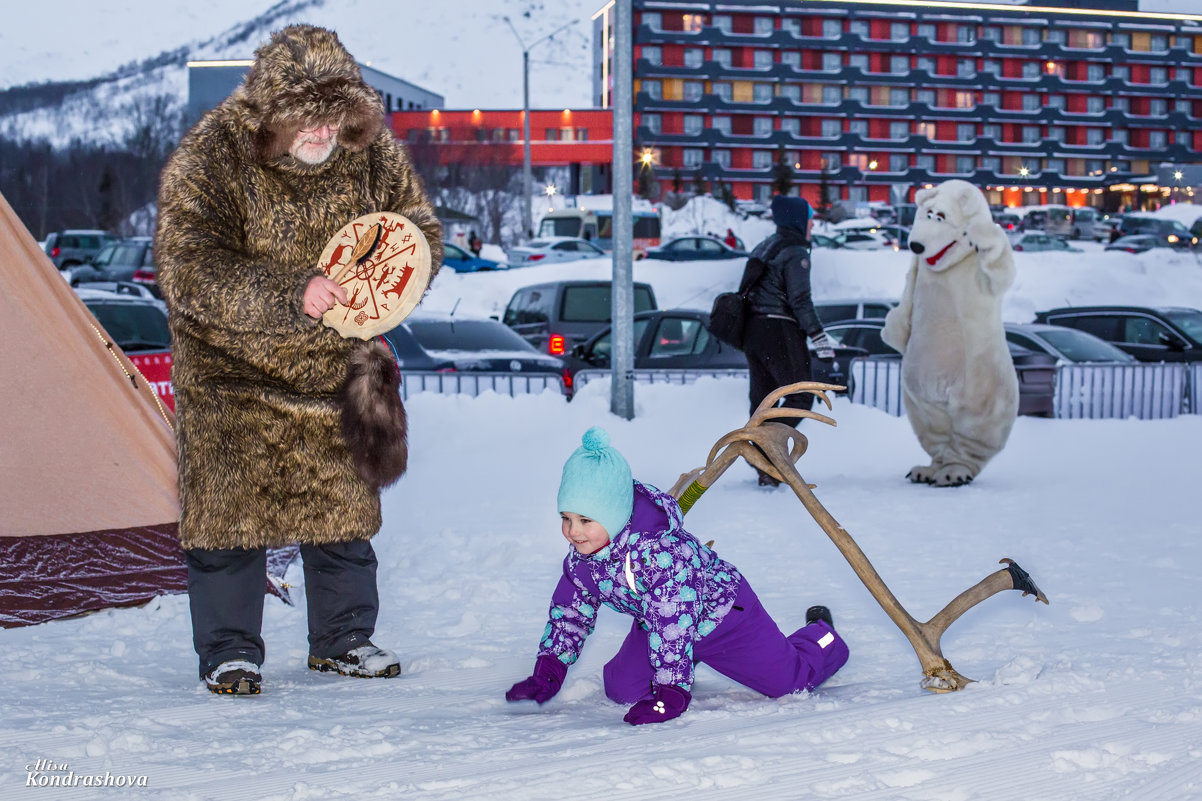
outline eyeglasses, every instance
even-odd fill
[[[324,123],[320,124],[311,124],[307,127],[302,127],[299,129],[301,133],[314,133],[326,127],[332,133],[337,133],[340,129],[340,124],[336,123]]]

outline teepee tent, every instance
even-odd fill
[[[179,517],[174,419],[126,357],[106,336],[4,199],[0,195],[0,350],[5,376],[0,382],[0,627],[27,625],[108,607],[138,605],[161,593],[185,591],[186,575],[175,529]]]

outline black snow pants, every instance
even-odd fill
[[[754,413],[759,404],[773,391],[788,384],[811,380],[811,363],[806,338],[799,325],[794,320],[756,315],[750,318],[746,326],[743,349],[748,359],[750,376],[750,387],[749,391],[750,413]],[[813,395],[806,393],[788,395],[780,406],[808,410],[812,408]],[[801,418],[778,418],[773,422],[781,422],[796,427]]]
[[[193,549],[185,552],[188,575],[188,587],[195,649],[199,656],[199,671],[201,678],[225,661],[244,660],[262,666],[266,648],[261,634],[266,582],[266,549]],[[300,546],[305,578],[310,654],[322,658],[336,657],[369,642],[374,631],[379,605],[376,577],[377,560],[369,540],[358,540],[350,542]]]

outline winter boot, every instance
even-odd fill
[[[322,658],[311,655],[308,658],[308,669],[326,672],[333,671],[346,676],[369,678],[389,678],[399,676],[401,672],[399,659],[393,652],[379,648],[369,643],[355,648],[340,656],[331,658]]]
[[[833,618],[830,611],[827,607],[820,605],[814,605],[807,609],[805,618],[807,626],[820,620],[824,622],[834,631]]]
[[[205,684],[210,691],[215,694],[254,695],[260,693],[262,679],[257,665],[248,661],[236,660],[222,663],[204,677]]]

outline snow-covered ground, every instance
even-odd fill
[[[919,665],[909,645],[791,493],[758,489],[747,466],[734,466],[697,504],[685,523],[743,571],[784,629],[799,626],[808,604],[827,603],[852,650],[848,665],[817,691],[769,701],[701,667],[690,710],[676,721],[632,729],[602,691],[601,671],[630,622],[608,610],[559,696],[543,707],[506,704],[503,691],[529,673],[564,550],[554,503],[560,467],[589,425],[604,424],[641,479],[665,488],[704,459],[712,442],[747,419],[745,382],[709,380],[687,387],[639,386],[631,422],[609,415],[608,382],[589,383],[570,404],[552,393],[518,398],[419,396],[410,399],[410,473],[385,495],[385,523],[377,539],[382,607],[376,641],[403,654],[402,678],[364,682],[307,671],[302,572],[293,566],[297,607],[267,599],[265,691],[256,698],[213,697],[197,683],[186,596],[0,633],[0,797],[7,799],[550,799],[694,798],[967,801],[978,799],[1202,799],[1202,539],[1196,498],[1202,415],[1158,421],[1019,419],[1006,449],[969,486],[943,490],[908,484],[903,474],[924,457],[905,419],[835,399],[836,428],[804,422],[810,445],[798,467],[827,509],[853,535],[903,605],[923,620],[1009,557],[1018,561],[1050,597],[1049,607],[1011,591],[991,598],[954,624],[943,639],[944,653],[960,672],[979,681],[958,694],[934,695],[919,688]],[[1017,253],[1019,281],[1006,306],[1012,319],[1048,304],[1088,300],[1202,305],[1202,267],[1192,257],[1103,253],[1091,244],[1069,258]],[[500,308],[514,285],[603,271],[587,263],[471,275],[442,274],[425,304],[475,314]],[[818,252],[814,284],[818,297],[898,294],[904,254]],[[635,277],[652,282],[664,306],[734,283],[741,265],[638,262]],[[137,790],[30,787],[29,772],[41,758],[81,774],[147,777]]]

